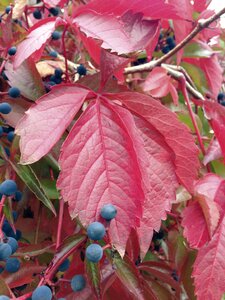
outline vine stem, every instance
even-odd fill
[[[60,205],[59,210],[59,216],[58,225],[57,232],[56,245],[56,249],[58,249],[60,245],[61,241],[62,225],[63,221],[64,207],[64,203],[63,199],[60,199],[59,204]]]
[[[68,26],[65,26],[62,36],[62,43],[63,51],[65,62],[65,67],[66,71],[65,69],[66,82],[69,82],[70,81],[69,77],[68,68],[68,64],[66,51],[65,40],[65,36],[67,29]]]
[[[212,23],[221,17],[225,12],[225,7],[213,15],[209,18],[204,20],[199,20],[196,26],[186,38],[176,45],[176,47],[170,51],[170,52],[164,55],[160,58],[141,65],[130,67],[125,68],[124,73],[125,74],[130,74],[138,72],[145,72],[150,71],[155,67],[160,65],[165,62],[168,58],[172,57],[175,54],[181,49],[190,41],[201,31],[205,28],[206,28]]]

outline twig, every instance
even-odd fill
[[[65,62],[65,70],[66,82],[70,82],[68,70],[68,65],[67,56],[65,42],[65,35],[67,31],[67,25],[64,29],[62,36],[62,43],[63,51]]]
[[[139,72],[145,72],[150,71],[155,67],[160,65],[165,62],[168,58],[172,57],[175,54],[181,49],[190,41],[202,30],[218,19],[225,13],[225,7],[209,18],[205,20],[199,20],[196,26],[188,36],[182,41],[178,44],[177,44],[175,48],[171,50],[171,51],[160,58],[156,60],[140,65],[131,67],[125,68],[124,74],[129,74]]]
[[[62,225],[63,221],[64,207],[64,200],[61,198],[59,201],[59,206],[60,204],[59,211],[58,225],[57,232],[56,247],[57,250],[59,248],[61,241]]]

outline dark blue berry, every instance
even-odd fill
[[[11,87],[8,91],[9,96],[13,98],[16,98],[20,96],[20,92],[19,88],[15,87]]]
[[[103,224],[99,222],[94,222],[90,224],[87,228],[87,234],[90,239],[95,240],[100,240],[104,237],[105,233],[105,228]]]
[[[85,252],[87,260],[89,260],[91,262],[96,263],[100,261],[103,255],[103,251],[101,246],[97,244],[93,244],[89,245],[86,249],[86,252]]]
[[[64,272],[69,269],[70,263],[69,259],[67,259],[69,258],[65,259],[63,263],[58,267],[58,271],[63,272]]]
[[[12,110],[12,108],[10,104],[6,102],[2,102],[4,103],[0,103],[0,113],[5,114],[9,114]]]
[[[7,156],[10,157],[10,151],[8,147],[4,147],[4,149],[6,153]]]
[[[17,241],[21,239],[20,238],[22,237],[22,234],[20,230],[16,230],[16,234],[14,233],[12,229],[7,233],[8,238],[9,237],[12,237],[16,239]]]
[[[15,134],[14,135],[14,131],[10,131],[7,135],[7,140],[10,142],[12,142],[14,138]]]
[[[10,133],[9,132],[14,130],[14,128],[10,126],[6,127],[3,127],[3,131],[6,133]]]
[[[58,16],[59,13],[59,9],[55,7],[53,7],[49,9],[49,12],[54,16]]]
[[[117,214],[117,210],[115,206],[111,204],[107,204],[103,206],[100,213],[102,217],[103,218],[108,221],[109,221],[114,218],[115,218],[116,214]]]
[[[224,100],[219,103],[223,106],[225,106],[225,100]]]
[[[5,270],[10,273],[14,273],[18,271],[20,267],[20,262],[18,258],[8,258],[6,261]]]
[[[5,13],[8,14],[9,14],[9,13],[11,10],[11,6],[7,6],[5,9]]]
[[[16,252],[18,248],[18,243],[16,239],[11,237],[8,237],[7,240],[7,244],[9,244],[12,250],[12,254]]]
[[[8,49],[8,54],[11,56],[15,55],[17,50],[18,49],[14,46]]]
[[[62,82],[62,78],[60,78],[62,77],[58,78],[54,75],[53,74],[50,78],[51,83],[52,82],[56,82],[54,83],[59,84]]]
[[[166,38],[166,43],[169,44],[169,45],[174,43],[174,38],[170,36]]]
[[[162,48],[162,52],[163,54],[167,54],[170,50],[169,46],[167,45]]]
[[[44,286],[40,286],[36,288],[32,294],[32,300],[51,300],[52,298],[52,293],[51,289],[47,286],[43,285]]]
[[[61,38],[61,33],[57,31],[54,31],[51,36],[53,40],[57,40]]]
[[[6,243],[0,243],[0,260],[5,260],[9,258],[12,253],[12,249],[10,245]]]
[[[63,73],[62,69],[58,68],[56,68],[54,72],[54,74],[56,78],[60,78],[61,80],[61,78],[63,74]]]
[[[17,190],[17,185],[15,181],[13,180],[6,180],[0,184],[0,193],[7,196],[11,196],[14,195]]]
[[[84,289],[86,284],[86,283],[85,279],[83,275],[76,275],[72,278],[71,283],[71,287],[74,292],[80,291]]]
[[[35,11],[34,9],[33,16],[35,19],[41,19],[42,17],[41,11],[38,9],[36,9]]]
[[[82,76],[82,75],[86,75],[87,74],[87,70],[82,64],[78,66],[77,69],[77,73]]]
[[[4,220],[4,222],[2,228],[2,229],[7,236],[9,235],[9,234],[12,230],[11,226],[7,220]]]
[[[168,45],[170,50],[171,50],[176,47],[176,45],[175,40],[173,43],[169,44]]]
[[[15,202],[19,202],[22,198],[22,192],[18,191],[16,191],[16,192],[13,199]]]
[[[53,57],[57,58],[58,54],[56,51],[50,51],[49,55]]]
[[[224,100],[225,100],[225,93],[222,92],[218,94],[217,98],[218,102],[220,102]]]

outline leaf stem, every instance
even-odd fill
[[[59,214],[58,225],[57,232],[56,245],[56,249],[58,249],[60,245],[61,241],[62,225],[63,221],[64,207],[64,202],[62,198],[59,201],[59,206],[60,204],[59,210]]]
[[[178,44],[177,44],[175,48],[173,49],[168,53],[164,55],[160,58],[141,65],[129,67],[125,68],[124,73],[125,74],[130,74],[138,72],[146,72],[150,71],[155,67],[160,65],[165,62],[168,58],[172,57],[175,54],[181,49],[190,41],[201,31],[205,28],[206,28],[212,23],[218,19],[225,13],[225,7],[218,12],[213,15],[209,18],[205,20],[199,20],[196,26],[187,37]]]
[[[65,67],[66,71],[65,69],[66,82],[70,82],[68,70],[68,65],[67,56],[65,42],[65,35],[67,31],[67,26],[65,26],[62,36],[62,43],[63,51],[65,62]]]

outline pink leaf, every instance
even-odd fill
[[[63,145],[59,161],[62,170],[59,177],[57,185],[61,192],[64,200],[68,201],[70,213],[72,217],[78,216],[82,223],[86,225],[95,220],[99,219],[99,214],[103,205],[107,203],[112,203],[116,206],[118,213],[115,219],[111,221],[109,233],[112,241],[116,246],[118,251],[123,255],[125,250],[126,243],[132,227],[139,225],[139,220],[142,214],[142,205],[144,198],[140,180],[141,176],[136,154],[132,140],[128,133],[127,122],[124,125],[124,118],[129,119],[130,126],[132,126],[132,117],[127,111],[122,108],[114,106],[106,102],[102,103],[98,100],[90,105],[75,125]]]
[[[21,163],[26,164],[34,163],[49,152],[50,150],[60,138],[63,133],[79,110],[89,91],[83,88],[78,87],[71,84],[63,85],[53,88],[51,92],[42,97],[29,109],[16,127],[16,133],[20,135]]]
[[[191,202],[184,210],[182,216],[183,217],[182,221],[182,225],[184,228],[184,233],[183,231],[184,236],[187,240],[190,246],[191,247],[197,249],[201,248],[201,247],[211,240],[210,239],[206,221],[204,217],[203,212],[198,202]]]
[[[212,161],[220,158],[223,157],[223,156],[220,145],[217,139],[213,139],[210,143],[210,144],[207,150],[203,160],[203,164],[206,165],[210,162]]]
[[[142,20],[142,14],[134,14],[130,11],[126,12],[120,19],[110,14],[101,15],[93,11],[85,11],[76,17],[73,22],[77,24],[82,32],[84,32],[87,36],[100,40],[103,42],[101,46],[105,49],[109,49],[120,54],[132,52],[143,49],[150,43],[152,38],[153,38],[158,27],[158,20]]]
[[[220,225],[220,226],[210,242],[200,249],[198,253],[197,258],[194,264],[194,269],[193,274],[195,285],[195,292],[199,300],[205,300],[203,299],[211,300],[215,300],[220,299],[225,291],[225,286],[224,277],[221,275],[224,274],[225,266],[224,256],[225,248],[225,219],[224,217]]]
[[[116,16],[121,16],[129,10],[131,10],[135,13],[141,12],[146,17],[150,17],[153,19],[159,19],[163,18],[168,19],[179,19],[181,18],[177,12],[173,5],[167,3],[163,0],[157,0],[153,1],[145,0],[130,0],[132,1],[122,0],[121,1],[115,0],[108,1],[102,0],[94,0],[78,10],[78,14],[85,11],[92,10],[98,13],[103,14],[112,14]]]
[[[32,27],[30,28],[29,33],[25,40],[24,40],[18,45],[17,50],[14,61],[14,68],[15,68],[19,67],[24,60],[25,60],[38,50],[42,48],[42,47],[47,41],[51,36],[52,32],[55,30],[56,26],[64,24],[63,20],[59,18],[57,19],[53,17],[52,18],[44,19],[38,22]]]
[[[173,159],[175,166],[177,176],[181,184],[183,184],[189,191],[193,191],[193,185],[195,178],[196,180],[199,166],[198,155],[198,150],[192,137],[187,127],[179,122],[175,114],[155,100],[148,96],[134,92],[130,93],[124,93],[113,95],[113,99],[117,99],[123,103],[126,107],[146,120],[162,135],[166,143],[173,153]]]
[[[206,9],[208,5],[209,5],[212,0],[204,0],[198,1],[200,0],[195,0],[194,3],[194,9],[199,12],[201,12],[205,9]]]

